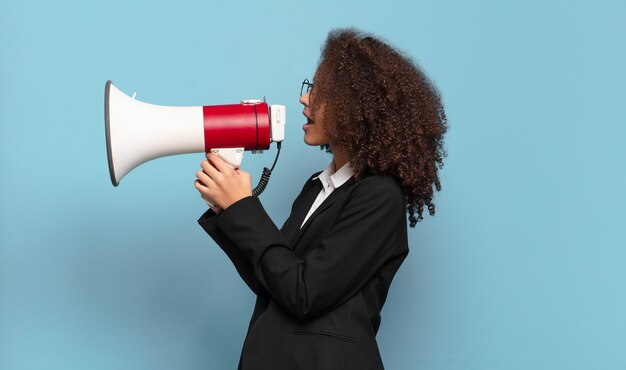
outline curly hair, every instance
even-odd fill
[[[402,186],[405,196],[410,227],[414,227],[422,218],[424,204],[428,207],[430,216],[434,216],[433,189],[442,190],[437,170],[443,168],[443,159],[447,154],[443,146],[443,137],[447,130],[447,120],[439,93],[428,77],[412,59],[380,39],[355,29],[336,29],[330,32],[323,46],[311,96],[311,105],[314,115],[322,103],[324,105],[325,127],[330,143],[348,153],[356,178],[378,174],[386,174],[396,177]],[[332,152],[331,145],[323,145],[322,149]]]

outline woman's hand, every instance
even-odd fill
[[[227,209],[228,207],[241,199],[252,195],[251,178],[248,173],[240,169],[234,169],[227,164],[216,154],[211,153],[207,153],[207,159],[201,163],[202,170],[196,173],[197,179],[194,184],[195,188],[199,191],[203,199],[218,206],[222,209]]]

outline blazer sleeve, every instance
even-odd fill
[[[201,226],[213,239],[228,257],[236,268],[240,276],[252,291],[257,295],[263,297],[269,297],[268,293],[259,282],[254,273],[252,264],[245,254],[238,248],[232,242],[217,225],[217,214],[210,209],[202,215],[198,221]]]
[[[385,263],[408,252],[404,202],[404,196],[398,184],[389,177],[370,177],[359,181],[329,232],[319,237],[318,242],[302,260],[293,253],[286,239],[271,220],[256,197],[247,197],[232,205],[216,217],[219,228],[228,239],[248,258],[257,281],[287,310],[299,319],[308,319],[325,313],[343,303],[359,291]]]

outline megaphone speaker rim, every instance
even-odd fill
[[[112,148],[110,126],[109,98],[110,92],[110,88],[112,84],[112,80],[107,80],[105,87],[105,122],[106,140],[107,154],[109,170],[111,181],[116,188],[119,184],[115,176]]]

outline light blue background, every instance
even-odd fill
[[[440,88],[449,114],[448,158],[442,174],[443,191],[436,196],[437,213],[410,231],[411,252],[392,285],[378,338],[387,369],[472,370],[625,369],[626,365],[626,177],[626,3],[622,1],[350,1],[256,2],[234,1],[0,1],[0,369],[235,369],[254,300],[227,258],[195,222],[205,208],[192,185],[202,154],[175,156],[149,162],[129,174],[116,189],[110,184],[104,139],[103,98],[105,80],[111,79],[124,93],[138,92],[137,99],[160,105],[232,104],[243,98],[267,96],[269,102],[287,104],[289,124],[282,157],[262,201],[279,226],[306,177],[325,166],[331,157],[302,143],[300,106],[297,101],[301,79],[313,76],[321,44],[332,27],[352,25],[374,32],[414,56]],[[246,155],[243,166],[255,176],[274,159],[274,148],[261,156]]]

